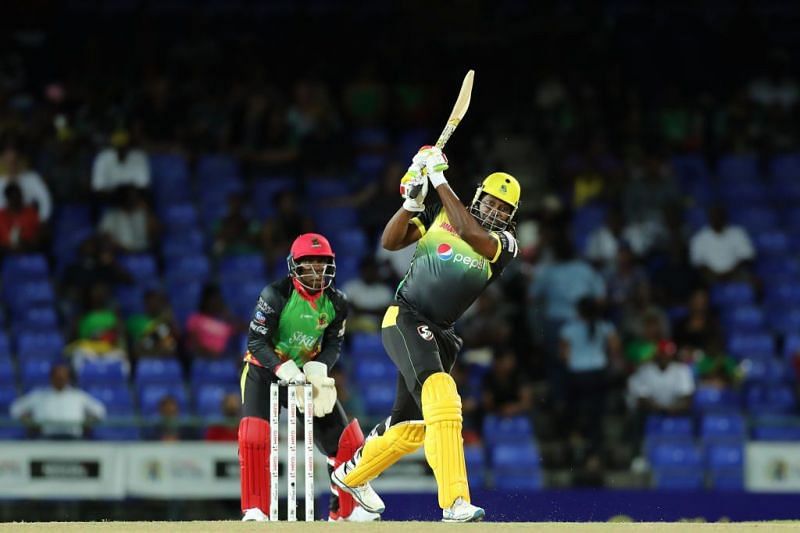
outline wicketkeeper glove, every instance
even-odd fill
[[[306,382],[304,373],[299,369],[294,361],[289,359],[282,363],[276,368],[275,373],[279,379],[288,383],[294,383],[301,384]]]
[[[321,417],[332,412],[336,402],[337,396],[334,379],[327,376],[327,365],[323,363],[315,361],[310,361],[304,364],[303,371],[305,375],[306,382],[312,384],[313,392],[314,417]],[[300,412],[304,411],[303,402],[297,402]]]

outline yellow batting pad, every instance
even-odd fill
[[[426,428],[425,439],[425,450],[426,458],[434,473],[438,486],[438,501],[442,509],[449,508],[458,497],[462,497],[465,501],[470,502],[469,488],[466,471],[462,434],[462,419],[461,400],[454,381],[448,373],[438,372],[428,377],[422,385],[422,410]]]
[[[372,480],[404,456],[417,450],[424,443],[425,427],[422,421],[407,421],[389,427],[383,435],[368,439],[363,448],[357,467],[348,473],[342,481],[349,486],[359,486]]]
[[[381,328],[385,328],[397,325],[396,324],[397,318],[399,311],[399,306],[389,306],[383,318],[382,324]]]

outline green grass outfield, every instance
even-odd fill
[[[159,531],[165,533],[199,532],[226,533],[263,531],[268,532],[300,532],[305,533],[331,531],[394,533],[415,533],[468,531],[553,533],[570,532],[600,533],[623,532],[673,533],[693,531],[708,532],[739,532],[800,531],[800,522],[790,521],[736,523],[565,523],[499,523],[449,524],[429,522],[332,523],[320,522],[309,524],[303,522],[291,523],[284,522],[272,523],[245,523],[229,521],[197,521],[193,522],[77,522],[11,523],[0,524],[0,531],[29,532],[112,532],[119,533]]]

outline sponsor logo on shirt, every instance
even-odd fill
[[[266,318],[265,314],[260,310],[256,310],[254,321],[255,322],[259,324],[265,324]]]
[[[431,341],[433,338],[433,334],[427,325],[422,324],[417,327],[417,331],[421,338],[427,341]]]
[[[437,250],[437,254],[440,260],[445,261],[449,260],[453,257],[454,253],[452,248],[449,244],[443,243],[438,246]]]

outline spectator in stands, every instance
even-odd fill
[[[4,195],[6,202],[5,208],[0,208],[0,252],[27,252],[37,250],[42,239],[42,229],[37,209],[32,206],[25,206],[21,189],[17,183],[11,182],[5,186]]]
[[[463,341],[464,349],[484,348],[505,345],[511,336],[511,330],[506,315],[501,305],[502,295],[498,286],[489,286],[478,298],[462,316],[458,323],[458,331]]]
[[[32,437],[62,440],[81,439],[84,435],[85,426],[95,420],[102,420],[107,413],[103,404],[85,392],[71,385],[71,375],[69,365],[62,363],[55,363],[50,372],[50,387],[36,389],[20,397],[11,404],[9,412],[11,416],[22,421],[31,426]]]
[[[238,430],[241,413],[241,398],[239,394],[235,393],[229,393],[224,396],[221,404],[222,420],[211,425],[207,428],[204,437],[206,441],[222,442],[223,441],[234,442],[238,440]]]
[[[93,284],[98,282],[110,285],[131,283],[133,279],[130,274],[119,262],[114,252],[113,244],[108,237],[100,235],[96,236],[93,235],[85,239],[80,245],[77,258],[67,266],[62,277],[62,287],[68,302],[79,304],[84,294]]]
[[[126,325],[134,357],[173,357],[177,355],[178,327],[171,307],[164,293],[155,289],[148,289],[144,296],[144,313],[131,315],[128,319]]]
[[[309,216],[300,210],[295,193],[289,189],[277,193],[274,199],[277,212],[273,218],[266,221],[262,229],[261,239],[263,248],[266,252],[268,264],[273,265],[276,259],[285,257],[291,242],[299,235],[313,231],[313,223]]]
[[[187,426],[181,418],[180,413],[180,407],[176,398],[170,395],[166,395],[158,402],[158,417],[151,427],[147,428],[143,433],[146,440],[169,442],[189,440],[193,440],[197,438],[197,432],[192,428]]]
[[[76,334],[72,337],[77,339],[67,346],[66,351],[72,357],[74,368],[79,368],[88,359],[111,359],[120,360],[127,363],[128,359],[127,355],[123,321],[117,311],[112,306],[109,286],[101,282],[96,282],[86,291],[85,298],[84,312],[78,319]]]
[[[226,351],[229,342],[236,331],[236,322],[225,304],[220,288],[212,283],[204,287],[198,311],[188,317],[185,330],[187,348],[191,354],[196,356],[217,358],[222,356]]]
[[[622,365],[620,340],[613,325],[601,318],[599,307],[593,298],[582,298],[578,303],[578,318],[568,321],[561,329],[560,335],[561,339],[560,354],[567,367],[567,416],[563,427],[571,431],[571,439],[579,439],[588,441],[587,455],[596,455],[601,451],[603,440],[602,420],[605,407],[606,391],[610,383],[610,374],[612,370],[620,370]]]
[[[351,308],[351,312],[348,318],[348,326],[351,331],[377,332],[380,328],[380,321],[387,307],[394,300],[394,292],[390,286],[380,278],[378,266],[374,258],[368,255],[362,259],[360,267],[360,276],[346,283],[342,288],[347,296]]]
[[[688,314],[677,323],[674,329],[674,339],[680,351],[685,351],[690,360],[696,359],[691,354],[697,351],[706,352],[717,337],[721,334],[718,322],[710,309],[709,296],[707,289],[699,288],[692,293],[688,303]]]
[[[653,356],[657,344],[661,339],[670,337],[670,323],[666,313],[652,301],[651,292],[649,284],[643,283],[636,288],[633,298],[622,307],[619,324],[625,344],[625,353],[628,360],[637,364],[643,361],[648,360]]]
[[[3,148],[2,159],[4,171],[0,176],[0,190],[4,190],[9,183],[17,183],[22,193],[24,206],[34,206],[38,211],[40,221],[45,222],[49,220],[53,209],[51,195],[44,181],[36,171],[24,168],[18,148],[13,144],[8,144]],[[0,209],[5,208],[7,200],[4,194],[0,199]]]
[[[725,388],[738,385],[742,378],[744,373],[735,359],[728,355],[725,351],[720,337],[715,337],[708,342],[706,348],[694,362],[695,371],[702,385],[717,388]]]
[[[94,161],[92,171],[92,190],[101,201],[107,201],[111,193],[120,186],[127,185],[142,189],[149,189],[151,180],[149,163],[146,152],[132,147],[130,133],[124,129],[116,129],[110,137],[110,147],[104,149],[97,154]]]
[[[260,224],[251,218],[245,211],[245,198],[243,193],[235,192],[228,195],[228,211],[218,223],[215,232],[213,250],[216,255],[228,255],[253,253],[258,251],[258,236],[261,231]]]
[[[610,305],[622,306],[630,302],[634,297],[639,287],[648,283],[646,273],[638,264],[632,248],[623,242],[618,248],[615,260],[604,273],[607,287],[607,300]]]
[[[663,262],[651,271],[651,279],[655,301],[668,308],[678,305],[683,305],[688,299],[692,291],[699,284],[699,277],[688,261],[688,249],[686,240],[674,234],[665,245],[666,249],[663,255]]]
[[[510,348],[502,348],[496,351],[491,369],[484,377],[482,384],[482,407],[485,414],[492,414],[503,417],[508,417],[521,415],[526,416],[530,414],[533,404],[533,390],[518,367],[516,354]]]
[[[618,257],[618,250],[624,242],[635,255],[640,255],[646,250],[646,244],[643,239],[641,233],[632,228],[625,227],[622,211],[617,208],[612,208],[607,213],[604,225],[596,229],[589,235],[586,247],[586,258],[601,271],[611,268]]]
[[[91,188],[90,175],[87,170],[91,165],[91,156],[85,143],[82,142],[74,128],[63,114],[55,118],[55,136],[44,145],[37,159],[37,167],[43,176],[52,195],[59,203],[83,203],[89,201]]]
[[[154,243],[159,230],[159,223],[140,190],[130,185],[120,185],[108,197],[113,203],[111,207],[105,211],[100,221],[98,230],[109,237],[114,244],[124,252],[143,252],[149,250]]]
[[[717,206],[711,208],[708,213],[709,224],[701,229],[692,237],[690,245],[691,264],[698,269],[706,280],[710,282],[737,279],[745,279],[749,276],[748,268],[755,256],[755,251],[747,232],[741,227],[728,224],[727,214],[724,208]]]
[[[677,348],[672,341],[662,340],[658,344],[653,361],[645,363],[638,368],[628,381],[628,398],[629,406],[639,414],[652,414],[674,416],[688,413],[691,407],[691,402],[695,387],[694,379],[691,367],[685,363],[676,361]]]
[[[639,253],[647,252],[660,236],[666,233],[663,216],[665,209],[681,200],[672,168],[668,161],[659,153],[652,151],[648,153],[637,153],[631,159],[628,166],[628,172],[629,178],[624,187],[623,198],[624,213],[628,223],[637,227],[641,235],[641,242],[645,248]]]

